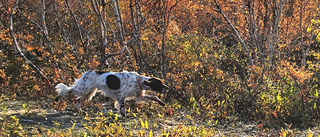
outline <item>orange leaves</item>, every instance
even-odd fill
[[[170,106],[169,108],[166,112],[167,115],[171,117],[173,116],[174,112],[172,108]]]
[[[8,35],[9,29],[7,28],[2,27],[4,26],[0,26],[0,39],[3,41],[11,41],[11,37]]]
[[[197,60],[195,63],[194,61],[194,66],[198,67],[200,64],[199,60],[198,62]]]
[[[180,35],[181,33],[180,27],[178,25],[176,21],[170,20],[168,28],[167,33],[168,36],[175,35]]]
[[[84,48],[83,47],[79,47],[78,50],[79,54],[84,54]]]
[[[303,83],[307,80],[310,80],[313,75],[313,72],[311,72],[307,70],[306,71],[304,67],[300,68],[293,67],[295,66],[294,64],[292,65],[287,61],[283,61],[282,59],[281,64],[283,67],[284,68],[280,70],[280,75],[282,75],[282,76],[286,74],[287,73],[289,77],[290,77],[299,82],[299,84],[305,84]]]
[[[278,118],[277,112],[273,110],[272,113],[272,115],[276,118]]]

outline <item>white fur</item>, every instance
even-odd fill
[[[65,96],[71,88],[66,85],[62,83],[61,83],[57,85],[56,88],[56,92],[57,92],[59,96]]]

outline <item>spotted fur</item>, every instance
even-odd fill
[[[149,90],[156,91],[162,93],[166,93],[169,88],[158,78],[144,76],[139,74],[135,72],[129,72],[125,71],[121,72],[111,72],[89,71],[82,74],[81,78],[75,81],[74,85],[69,87],[65,84],[61,83],[56,86],[56,92],[58,93],[58,97],[55,99],[59,99],[63,96],[70,92],[74,93],[80,102],[84,100],[90,101],[96,92],[100,92],[104,95],[115,99],[115,108],[119,110],[124,117],[125,111],[124,105],[126,99],[137,99],[137,101],[157,101],[160,105],[165,106],[164,102],[159,99],[158,97],[144,94],[144,90]],[[77,109],[81,110],[79,102],[77,105]]]

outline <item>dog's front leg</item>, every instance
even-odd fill
[[[145,96],[141,96],[137,99],[140,101],[154,101],[158,102],[161,106],[165,106],[165,103],[156,96],[148,95],[143,95]]]
[[[115,104],[117,110],[118,109],[120,112],[120,116],[121,114],[120,118],[121,116],[124,117],[125,115],[125,98],[123,97],[121,97],[117,99],[117,104]]]

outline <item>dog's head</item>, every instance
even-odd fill
[[[160,79],[156,78],[151,78],[143,82],[144,84],[144,85],[148,86],[151,90],[159,92],[163,94],[168,92],[169,88],[169,87],[164,84]]]

